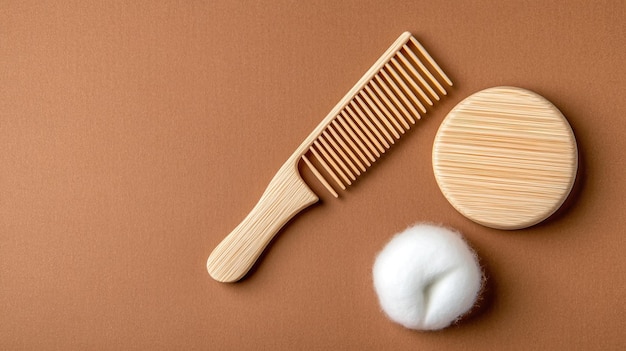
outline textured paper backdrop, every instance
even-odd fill
[[[626,6],[623,1],[448,1],[238,1],[3,1],[0,5],[0,348],[7,350],[174,350],[316,349],[559,350],[614,350],[624,348],[626,320],[625,155]],[[233,285],[218,284],[207,275],[204,264],[210,251],[248,213],[279,166],[401,32],[412,31],[456,83],[449,96],[342,197],[335,201],[314,182],[310,183],[323,199],[282,231],[247,280]],[[498,85],[513,85],[533,90],[553,102],[571,122],[580,148],[581,172],[574,194],[562,212],[534,228],[511,232],[488,229],[466,220],[447,203],[436,186],[430,160],[433,139],[440,122],[454,105],[475,91]],[[489,277],[489,288],[475,315],[460,325],[435,333],[413,332],[393,324],[380,312],[371,283],[371,268],[375,255],[392,235],[418,220],[441,223],[460,229],[478,253]]]

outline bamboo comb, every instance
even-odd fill
[[[316,177],[333,196],[338,197],[338,192],[329,184],[328,177],[342,191],[369,167],[427,111],[426,105],[431,106],[447,93],[443,85],[453,86],[450,80],[423,47],[409,32],[404,32],[376,62],[301,144],[278,171],[253,209],[247,216],[213,251],[207,261],[208,272],[216,280],[222,282],[234,282],[240,280],[249,270],[278,231],[297,213],[319,200],[318,196],[308,187],[299,174],[298,165],[301,159]]]

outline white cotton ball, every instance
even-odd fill
[[[374,285],[381,307],[390,319],[410,329],[425,330],[435,330],[447,327],[469,311],[475,303],[482,287],[483,275],[475,254],[458,233],[446,228],[428,224],[420,224],[407,229],[390,240],[377,257],[373,269],[373,277]]]

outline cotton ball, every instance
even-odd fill
[[[374,286],[382,309],[390,319],[410,329],[425,330],[435,330],[447,327],[469,311],[475,303],[482,287],[483,275],[475,254],[458,233],[449,229],[429,224],[420,224],[409,228],[393,237],[378,255],[373,266],[373,276]]]

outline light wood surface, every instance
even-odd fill
[[[312,192],[300,177],[298,166],[301,159],[329,192],[336,197],[340,196],[327,179],[331,179],[335,186],[343,190],[350,185],[407,131],[427,110],[424,104],[431,106],[447,93],[442,84],[451,86],[452,82],[423,47],[408,31],[400,36],[310,134],[280,169],[253,210],[213,251],[207,261],[207,270],[214,279],[223,282],[234,282],[243,278],[275,235],[294,215],[319,200],[317,195]]]
[[[556,211],[567,197],[575,180],[578,162],[576,142],[572,131],[566,119],[557,108],[543,97],[524,89],[512,87],[495,87],[475,93],[457,105],[448,115],[442,124],[435,139],[433,150],[433,164],[435,176],[444,195],[457,210],[474,221],[487,226],[500,229],[519,229],[533,225],[543,220]]]
[[[263,250],[273,237],[284,224],[302,209],[316,202],[318,198],[301,179],[298,172],[294,169],[292,164],[287,163],[279,171],[270,183],[259,201],[248,215],[214,250],[208,259],[207,264],[209,272],[214,279],[224,282],[230,282],[239,280],[246,274],[261,254]]]

